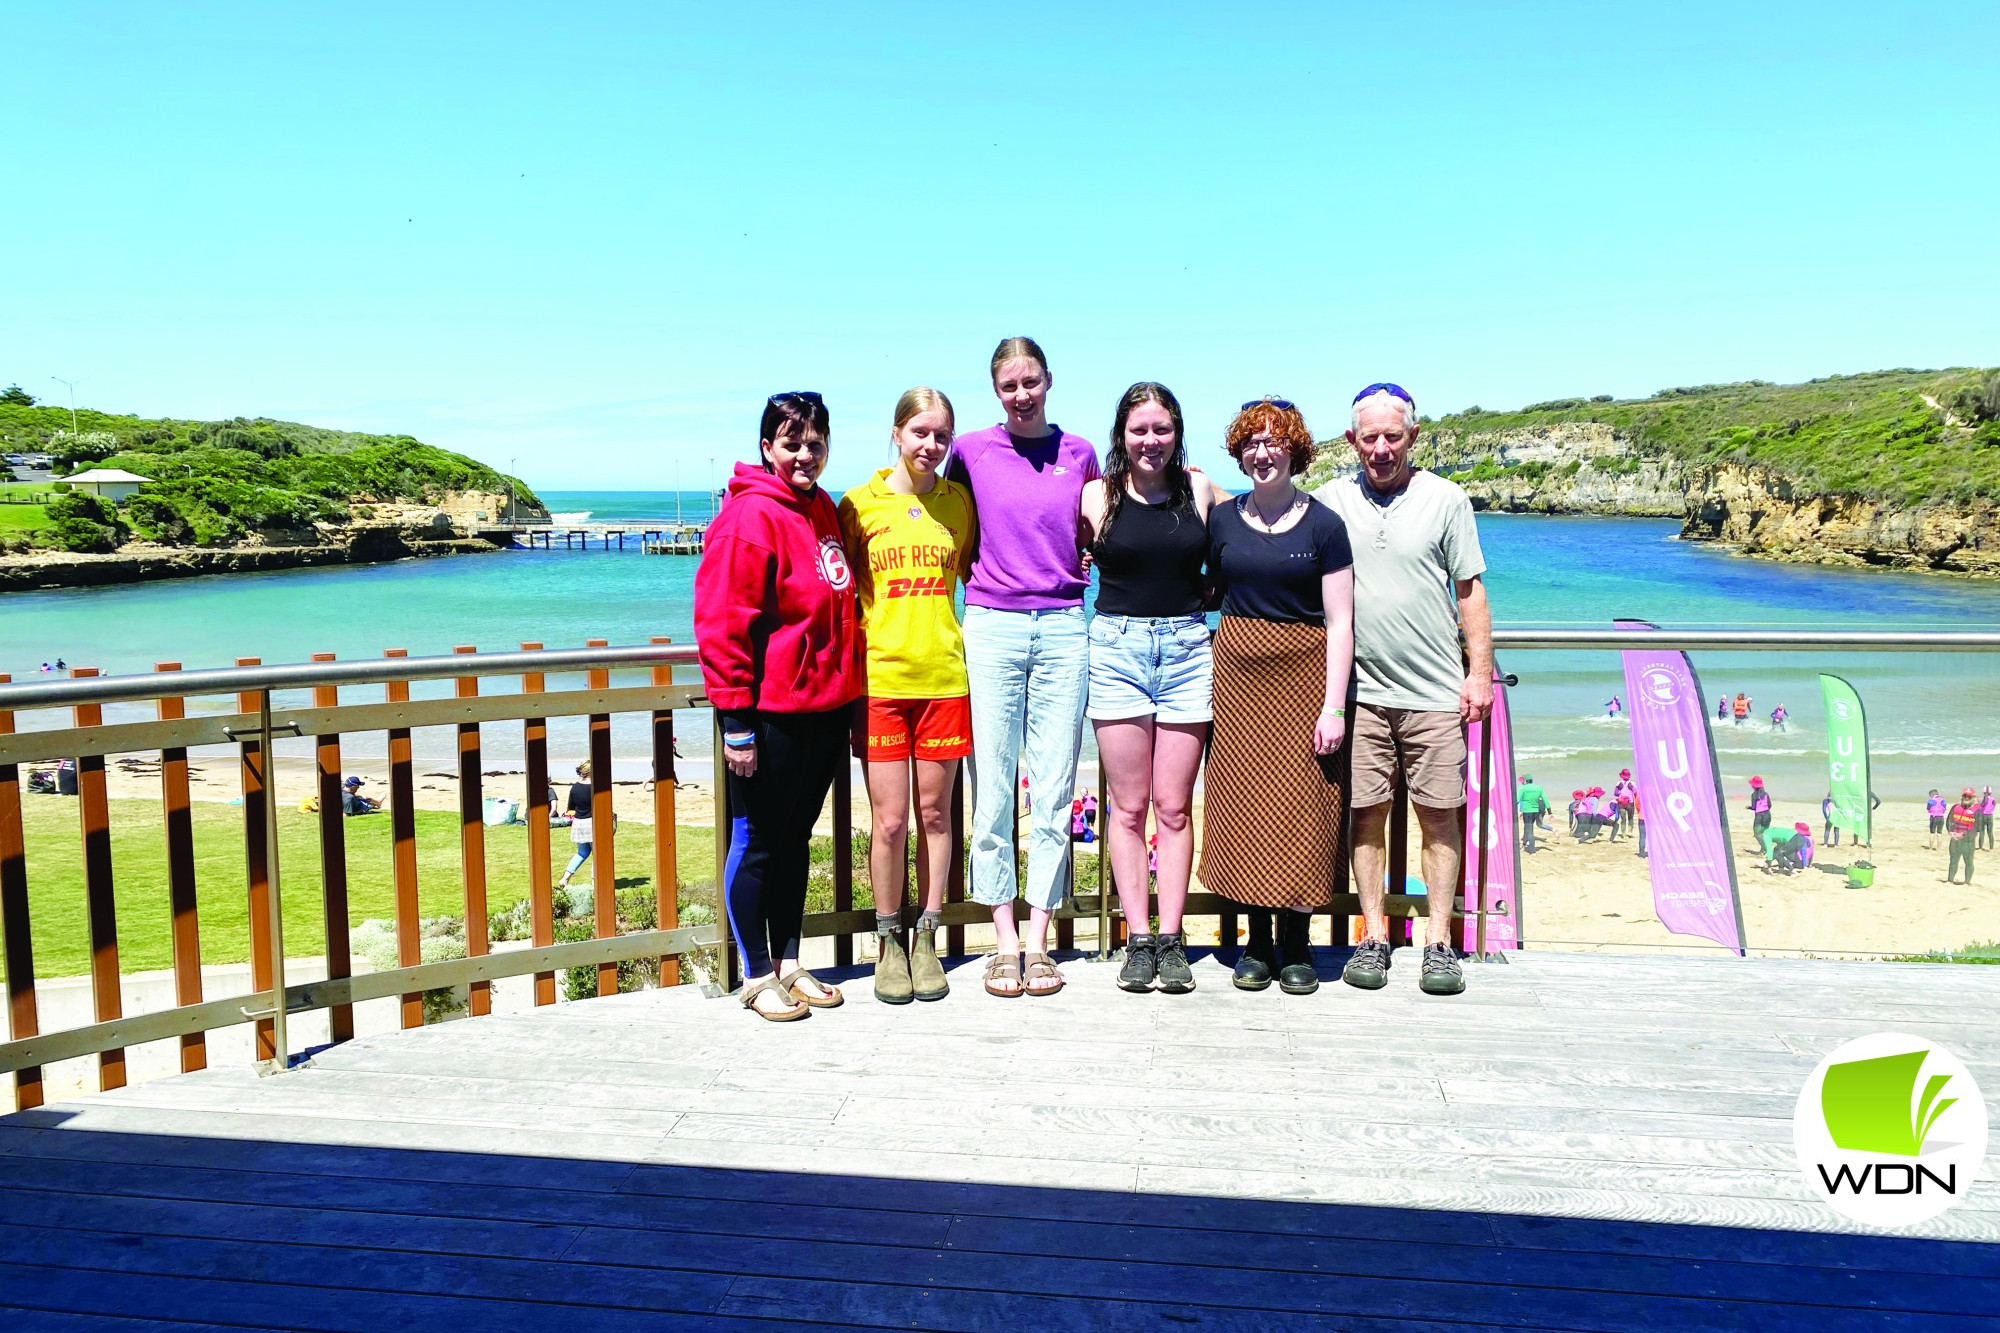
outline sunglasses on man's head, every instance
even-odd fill
[[[787,391],[771,395],[767,402],[774,405],[788,399],[801,399],[816,405],[823,405],[823,399],[821,394],[815,391]]]
[[[1272,397],[1266,397],[1261,399],[1244,402],[1238,410],[1245,411],[1258,406],[1265,405],[1273,406],[1281,410],[1296,410],[1294,404],[1290,401],[1282,398]]]
[[[1357,403],[1378,392],[1385,392],[1405,402],[1414,407],[1414,400],[1410,394],[1399,385],[1388,382],[1378,382],[1368,386],[1355,395],[1353,402]]]

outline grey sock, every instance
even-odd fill
[[[876,913],[876,930],[879,935],[896,935],[900,933],[900,913],[885,915]]]
[[[941,927],[941,912],[926,911],[920,915],[916,927],[917,931],[934,932]]]

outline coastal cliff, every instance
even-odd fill
[[[509,541],[509,524],[548,521],[548,511],[527,487],[472,458],[403,436],[365,435],[261,418],[211,422],[146,419],[79,409],[74,415],[38,405],[19,390],[0,401],[0,442],[25,472],[13,483],[0,484],[0,589],[94,584],[497,550]]]
[[[1673,517],[1681,520],[1684,539],[1715,542],[1761,558],[2000,577],[2000,371],[1963,369],[1943,371],[1885,371],[1781,386],[1759,381],[1666,390],[1643,400],[1563,399],[1505,413],[1472,408],[1424,424],[1415,458],[1463,485],[1478,510],[1517,513]],[[1328,450],[1316,479],[1352,466],[1352,453],[1342,446]]]
[[[1798,562],[1876,566],[2000,577],[2000,505],[1990,500],[1967,500],[1910,508],[1860,497],[1820,495],[1766,469],[1726,465],[1703,474],[1690,492],[1681,535],[1687,539],[1727,543],[1745,554]]]

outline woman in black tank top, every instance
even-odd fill
[[[1186,465],[1181,410],[1171,391],[1153,382],[1130,387],[1118,403],[1104,478],[1086,485],[1081,507],[1100,582],[1090,629],[1090,694],[1087,715],[1093,720],[1107,792],[1106,840],[1115,882],[1130,934],[1127,957],[1117,983],[1126,990],[1183,993],[1195,988],[1186,956],[1181,922],[1194,858],[1190,807],[1211,717],[1209,632],[1203,613],[1207,592],[1207,514],[1222,492]],[[1148,811],[1156,830],[1158,927],[1154,930],[1148,884]]]

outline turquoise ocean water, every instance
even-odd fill
[[[241,655],[288,663],[322,650],[359,658],[398,646],[420,656],[467,644],[498,651],[526,641],[577,647],[593,636],[628,645],[658,634],[691,643],[694,558],[642,555],[632,543],[625,552],[527,551],[352,568],[293,571],[0,597],[0,669],[26,680],[55,657],[117,673],[149,670],[157,660],[180,660],[186,667],[228,665]],[[1668,627],[2000,629],[2000,586],[1956,579],[1753,561],[1675,539],[1671,521],[1481,516],[1495,619],[1502,625],[1604,627],[1616,616],[1638,616]],[[1721,768],[1732,790],[1755,772],[1775,783],[1781,797],[1818,797],[1823,787],[1823,736],[1816,671],[1835,670],[1858,686],[1869,712],[1878,793],[1903,800],[1928,788],[2000,782],[2000,660],[1972,655],[1856,655],[1833,663],[1804,655],[1706,654],[1695,657],[1706,694],[1746,692],[1755,697],[1756,721],[1719,729]],[[1516,653],[1501,663],[1522,678],[1513,696],[1520,761],[1553,789],[1608,781],[1629,755],[1629,728],[1603,716],[1605,700],[1624,689],[1614,653]],[[673,520],[676,496],[662,492],[543,492],[552,511],[567,521]],[[691,757],[707,753],[706,715],[689,714],[682,720],[683,750]],[[488,727],[487,751],[500,760],[517,745],[517,728]],[[635,719],[617,738],[635,773],[644,735]],[[708,492],[680,495],[680,515],[692,523],[708,516]],[[556,730],[556,753],[582,753],[581,725]],[[448,733],[419,737],[420,753],[439,759],[452,752]],[[1764,717],[1781,702],[1793,712],[1789,733],[1772,734]],[[22,726],[58,725],[56,716],[30,715]]]

